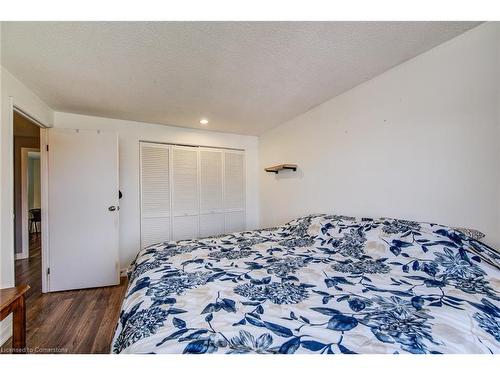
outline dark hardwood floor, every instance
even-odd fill
[[[112,338],[127,284],[124,277],[118,286],[49,293],[41,294],[41,260],[40,235],[32,235],[30,242],[30,255],[28,259],[16,260],[16,285],[23,284],[28,284],[31,288],[27,293],[26,305],[27,309],[27,331],[26,336],[29,353],[109,353]],[[6,353],[11,345],[11,339],[2,346],[0,352]]]

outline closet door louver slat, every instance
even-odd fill
[[[170,162],[169,147],[164,145],[141,143],[140,151],[141,159],[141,245],[143,248],[149,245],[156,243],[170,240],[170,214],[170,187],[169,166]]]

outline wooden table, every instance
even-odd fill
[[[24,353],[26,346],[26,320],[25,297],[25,293],[30,287],[27,285],[20,285],[20,286],[4,289],[0,289],[0,320],[5,319],[11,312],[13,315],[13,325],[12,348],[14,349],[14,353]]]

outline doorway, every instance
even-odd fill
[[[15,281],[16,285],[28,284],[31,288],[26,296],[42,294],[42,268],[41,245],[42,241],[41,226],[41,195],[40,140],[41,127],[14,108],[13,115],[13,167],[14,177],[13,181],[14,203],[14,229]]]

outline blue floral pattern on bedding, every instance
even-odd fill
[[[500,281],[499,254],[488,246],[451,228],[435,224],[392,219],[361,219],[332,215],[311,215],[294,220],[283,226],[269,229],[243,232],[195,240],[164,243],[148,247],[139,253],[131,268],[129,284],[112,345],[113,353],[346,353],[500,353]]]

